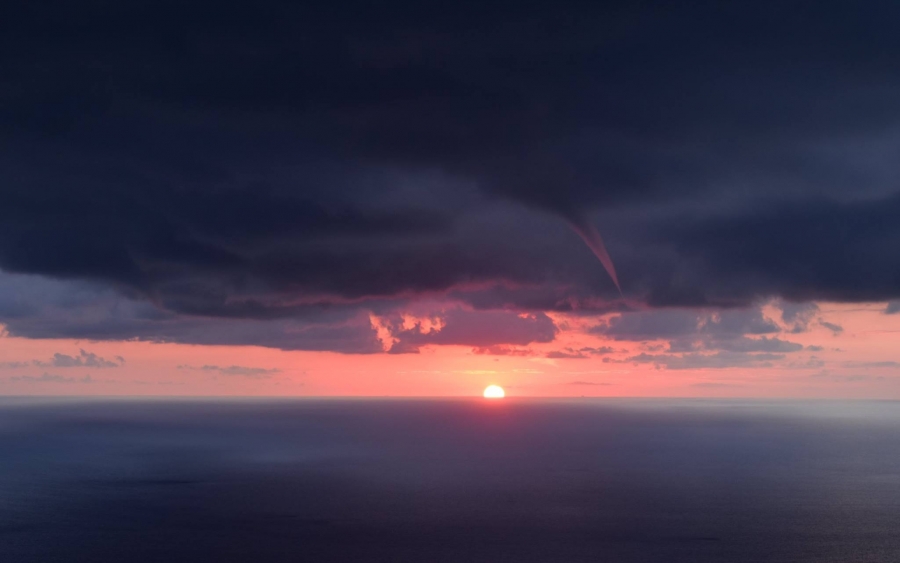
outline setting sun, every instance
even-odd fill
[[[493,399],[500,399],[505,397],[505,392],[503,388],[497,385],[490,385],[486,387],[483,393],[484,398]]]

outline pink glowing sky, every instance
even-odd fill
[[[693,350],[676,350],[671,337],[639,339],[598,333],[593,327],[614,325],[632,313],[585,316],[549,314],[559,330],[552,342],[484,347],[426,344],[416,353],[343,354],[334,352],[287,351],[255,346],[211,346],[135,341],[120,342],[61,339],[28,339],[4,334],[0,341],[0,394],[7,395],[310,396],[477,396],[487,384],[501,384],[510,396],[640,396],[865,398],[900,399],[900,353],[896,344],[900,328],[900,315],[885,315],[885,304],[819,304],[800,331],[784,321],[776,302],[759,306],[761,318],[779,327],[777,334],[728,336],[730,340],[695,344],[705,337],[689,334],[681,340],[695,342]],[[405,317],[404,330],[430,332],[443,330],[440,312],[424,318]],[[761,339],[790,342],[791,352],[769,354],[740,352],[735,346],[758,346]],[[386,349],[393,343],[390,329],[380,326],[379,334]],[[709,313],[700,323],[716,323],[717,313]],[[669,311],[673,316],[698,314],[690,311]]]

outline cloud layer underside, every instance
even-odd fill
[[[423,296],[445,298],[478,310],[604,310],[619,292],[567,222],[587,216],[605,237],[625,295],[653,306],[744,306],[762,297],[860,301],[900,299],[900,196],[897,192],[900,77],[900,7],[895,2],[839,3],[587,3],[456,3],[437,6],[400,2],[316,7],[278,2],[181,5],[173,2],[69,3],[47,1],[4,5],[0,25],[8,49],[0,50],[0,169],[0,270],[68,280],[59,302],[82,302],[85,282],[106,292],[65,323],[54,323],[49,307],[22,299],[0,311],[0,321],[19,334],[78,333],[104,338],[144,337],[354,351],[381,350],[368,313],[386,316]],[[518,337],[506,342],[453,338],[454,342],[476,346],[519,343]],[[117,298],[130,312],[97,312]],[[415,350],[425,336],[406,334],[407,349]],[[229,321],[206,338],[211,317]],[[287,341],[286,331],[305,335]]]

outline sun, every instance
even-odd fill
[[[497,385],[490,385],[485,388],[483,394],[484,398],[491,399],[501,399],[505,397],[505,392],[503,388]]]

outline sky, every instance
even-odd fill
[[[33,1],[0,6],[0,395],[291,395],[438,396],[477,395],[489,383],[502,384],[510,396],[687,396],[900,398],[900,4],[892,1],[673,2],[297,2]]]

